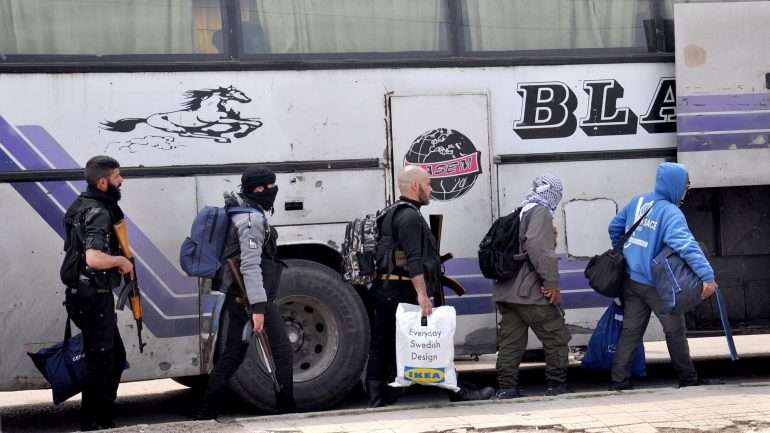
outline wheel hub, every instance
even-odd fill
[[[336,355],[339,341],[338,324],[330,309],[317,298],[297,295],[281,299],[279,308],[285,324],[287,335],[294,351],[293,358],[294,382],[300,382],[307,381],[319,376],[330,366]]]

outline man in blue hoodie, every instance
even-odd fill
[[[653,284],[651,265],[652,260],[666,245],[673,249],[693,270],[703,282],[702,298],[706,299],[713,294],[717,287],[713,270],[690,230],[680,208],[689,187],[688,173],[685,165],[673,163],[661,163],[657,169],[655,191],[636,196],[614,217],[609,226],[609,233],[613,246],[617,245],[624,233],[638,220],[644,216],[643,220],[623,247],[627,274],[623,290],[624,319],[622,332],[616,348],[611,373],[611,390],[631,389],[630,373],[634,352],[641,342],[652,312],[656,314],[664,330],[669,353],[681,387],[704,384],[697,375],[689,353],[684,314],[662,314],[662,302]]]

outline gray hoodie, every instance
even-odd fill
[[[541,287],[551,288],[560,287],[560,278],[558,270],[558,257],[555,252],[555,246],[556,240],[551,212],[545,206],[536,205],[522,213],[519,231],[521,249],[527,253],[528,259],[524,264],[515,278],[509,280],[496,282],[493,291],[493,301],[520,304],[537,304],[544,305],[549,303],[542,293]]]

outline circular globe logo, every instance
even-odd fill
[[[466,136],[455,130],[444,128],[440,128],[426,132],[414,140],[404,158],[404,166],[415,165],[419,166],[426,170],[431,177],[431,184],[434,199],[446,201],[460,197],[472,188],[478,176],[481,172],[480,153]]]

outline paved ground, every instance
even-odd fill
[[[606,393],[606,372],[589,372],[574,366],[570,369],[570,379],[577,394],[557,398],[531,397],[509,403],[488,402],[481,405],[450,405],[442,392],[426,387],[414,387],[395,410],[365,411],[365,396],[355,392],[335,411],[318,414],[303,414],[290,417],[254,417],[250,408],[233,401],[219,422],[195,423],[186,421],[198,398],[194,392],[169,380],[161,380],[121,384],[116,410],[117,423],[128,427],[118,431],[177,432],[223,431],[228,432],[261,431],[267,429],[322,432],[372,431],[395,432],[405,431],[426,432],[461,430],[468,432],[513,431],[563,431],[580,427],[577,416],[591,416],[591,421],[616,431],[638,431],[624,427],[644,429],[647,423],[665,432],[682,431],[680,422],[721,423],[725,431],[770,431],[765,404],[769,404],[770,380],[769,336],[740,336],[736,341],[742,360],[734,363],[725,360],[726,348],[723,338],[690,339],[690,344],[698,369],[708,377],[724,379],[727,385],[678,391],[672,388],[674,380],[664,343],[646,343],[649,377],[639,384],[639,391],[621,393]],[[51,403],[49,390],[0,393],[0,432],[13,433],[70,431],[77,427],[78,396],[55,408]],[[670,413],[649,409],[653,403],[659,402],[709,408],[714,402],[703,397],[716,398],[728,408],[748,407],[750,417],[741,419],[736,411],[728,417],[709,409],[700,414],[672,417]],[[461,376],[483,385],[494,385],[494,357],[484,357],[478,362],[460,362],[457,369],[467,372]],[[537,396],[543,393],[542,364],[529,363],[521,378],[526,395]],[[627,414],[626,424],[607,424],[608,414]],[[601,412],[606,407],[614,408],[608,412]],[[670,423],[666,429],[659,423]]]
[[[358,409],[354,410],[269,417],[224,419],[219,422],[177,423],[148,426],[134,426],[113,431],[166,432],[273,432],[340,433],[374,432],[381,433],[432,432],[581,432],[590,433],[613,432],[617,433],[688,432],[704,431],[715,432],[770,432],[770,382],[755,382],[741,385],[723,385],[681,389],[667,388],[633,391],[584,393],[553,397],[533,397],[504,402],[498,401],[458,404],[447,403],[415,407],[403,406],[374,410]]]

